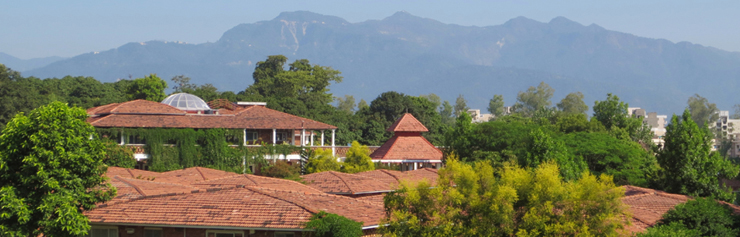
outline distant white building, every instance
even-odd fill
[[[730,116],[729,111],[719,111],[719,116],[718,120],[714,123],[709,124],[709,128],[724,136],[732,142],[732,144],[727,154],[732,157],[740,157],[740,119],[731,119]],[[713,150],[718,149],[721,145],[715,139]]]
[[[646,112],[646,110],[639,107],[629,107],[628,110],[628,114],[629,116],[643,119],[643,123],[649,126],[653,134],[652,140],[654,144],[662,146],[664,142],[663,136],[664,138],[666,131],[665,125],[666,126],[667,115],[659,115],[655,112]]]
[[[479,123],[486,122],[490,120],[495,117],[494,115],[489,113],[487,114],[481,114],[480,109],[470,109],[466,112],[472,117],[472,122],[475,123]]]

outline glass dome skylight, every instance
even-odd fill
[[[186,93],[178,93],[169,96],[161,102],[164,104],[168,104],[181,110],[192,111],[210,110],[210,108],[205,101],[198,97],[194,95]]]

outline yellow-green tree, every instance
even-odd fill
[[[347,152],[345,161],[342,168],[344,172],[349,173],[355,173],[374,170],[375,166],[370,156],[370,151],[368,147],[364,145],[359,144],[357,141],[353,141],[350,148]]]
[[[341,169],[341,165],[333,155],[331,149],[318,149],[313,152],[313,155],[309,159],[306,165],[306,169],[307,173],[315,173],[327,171],[338,171]]]
[[[471,165],[462,163],[451,157],[447,163],[447,167],[439,171],[438,186],[432,189],[428,183],[421,183],[415,186],[401,184],[400,189],[387,195],[385,199],[386,218],[381,225],[382,232],[388,236],[586,236],[617,236],[624,223],[625,208],[620,199],[625,191],[613,183],[610,176],[604,175],[597,177],[586,172],[582,173],[580,179],[573,181],[562,181],[558,167],[553,161],[542,164],[534,169],[526,169],[510,164],[496,170],[488,163],[480,161]]]

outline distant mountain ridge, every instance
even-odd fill
[[[283,54],[291,60],[305,58],[314,63],[335,68],[343,72],[344,82],[332,86],[331,91],[337,96],[348,94],[370,101],[382,92],[393,90],[414,95],[434,93],[452,102],[459,93],[465,95],[471,107],[485,110],[489,99],[495,94],[503,94],[507,105],[513,104],[517,92],[544,81],[556,89],[553,105],[570,92],[581,91],[590,107],[594,100],[603,100],[609,92],[616,94],[632,105],[661,113],[680,113],[691,95],[698,93],[724,109],[738,102],[733,89],[740,88],[740,54],[684,42],[676,43],[660,39],[651,39],[608,30],[594,24],[586,26],[559,16],[546,23],[522,17],[512,19],[501,25],[480,27],[445,24],[432,19],[418,17],[405,12],[398,12],[384,19],[352,23],[338,17],[300,11],[282,13],[272,20],[238,25],[224,33],[218,41],[198,45],[156,41],[126,44],[118,48],[102,52],[85,54],[52,63],[45,67],[24,71],[23,76],[58,77],[69,75],[92,76],[102,81],[113,81],[118,78],[139,77],[154,72],[166,79],[182,74],[192,77],[195,83],[211,83],[223,90],[241,91],[252,83],[251,74],[255,63],[265,59],[268,55]]]
[[[65,59],[65,58],[55,56],[51,57],[37,58],[24,60],[5,53],[0,52],[0,62],[10,68],[17,71],[24,71],[42,67],[51,64],[51,63]]]

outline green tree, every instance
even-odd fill
[[[359,141],[364,144],[375,145],[379,145],[388,140],[392,133],[385,130],[407,112],[410,113],[428,128],[429,132],[422,135],[434,144],[440,144],[446,126],[441,122],[441,118],[433,103],[426,98],[407,95],[392,91],[382,93],[382,94],[372,101],[368,109],[359,111],[357,115],[361,117],[364,122],[362,125],[362,135]]]
[[[666,225],[657,225],[647,229],[648,230],[644,233],[637,234],[636,236],[641,237],[699,237],[703,236],[700,231],[696,230],[689,229],[681,223],[677,222],[673,222]]]
[[[368,108],[369,106],[367,102],[363,99],[359,99],[361,100],[357,103],[357,108],[358,110],[362,110],[364,108]]]
[[[504,103],[503,96],[501,95],[494,95],[494,97],[489,101],[489,105],[487,109],[490,113],[494,115],[495,118],[498,118],[504,115]]]
[[[735,199],[731,189],[721,184],[720,179],[725,178],[733,178],[738,175],[739,167],[719,155],[719,153],[711,151],[712,143],[711,133],[708,129],[699,127],[693,120],[688,108],[680,118],[675,115],[671,118],[671,123],[666,127],[665,142],[663,149],[658,152],[657,160],[663,171],[662,178],[659,183],[660,189],[668,192],[685,194],[697,197],[711,197],[730,202]]]
[[[428,183],[422,182],[415,186],[402,183],[398,191],[387,194],[384,200],[387,217],[381,224],[380,230],[386,236],[618,236],[619,230],[623,228],[623,216],[626,209],[620,198],[625,194],[623,189],[615,186],[608,175],[597,177],[584,172],[577,181],[562,182],[557,165],[551,162],[541,165],[534,169],[526,169],[510,164],[496,170],[486,162],[480,161],[471,165],[449,158],[446,167],[440,170],[436,188],[431,188]]]
[[[656,226],[669,226],[677,224],[684,227],[688,230],[698,231],[699,235],[695,236],[707,236],[728,237],[740,235],[740,231],[738,228],[738,217],[733,215],[733,211],[725,205],[721,204],[714,200],[709,198],[698,198],[695,200],[690,200],[684,203],[676,205],[675,207],[664,214],[662,219],[658,222]]]
[[[174,84],[172,88],[175,91],[172,93],[192,93],[197,87],[197,85],[193,84],[190,83],[191,78],[188,77],[184,75],[177,75],[179,76],[174,76],[171,80]]]
[[[331,149],[318,149],[313,152],[306,165],[306,169],[307,173],[317,173],[327,171],[338,171],[341,169],[341,165],[337,158],[332,155]]]
[[[166,98],[166,95],[164,91],[167,87],[167,83],[154,74],[149,75],[142,78],[134,79],[128,88],[126,93],[129,100],[142,99],[152,101],[160,102]]]
[[[648,146],[652,145],[652,133],[647,125],[643,123],[642,119],[638,118],[629,117],[628,110],[628,104],[621,101],[618,96],[608,93],[606,101],[595,101],[593,118],[602,123],[603,126],[614,136],[619,138],[630,139],[634,141],[639,142],[643,145]]]
[[[355,100],[353,96],[351,95],[345,95],[344,98],[338,97],[334,98],[337,102],[337,109],[348,112],[353,113],[355,110]]]
[[[0,236],[82,236],[90,230],[89,221],[81,212],[94,208],[96,204],[110,200],[116,193],[115,189],[105,182],[106,167],[103,163],[105,152],[103,143],[97,138],[90,139],[95,133],[95,129],[85,121],[87,117],[85,110],[78,108],[69,108],[65,103],[53,102],[48,105],[33,110],[27,116],[22,113],[15,116],[7,125],[0,136],[0,223]]]
[[[262,173],[264,176],[278,178],[293,180],[297,181],[301,179],[300,174],[300,167],[296,165],[292,165],[287,162],[282,160],[277,160],[274,164],[262,168]]]
[[[326,211],[321,211],[313,215],[306,224],[305,228],[313,230],[313,232],[304,232],[306,236],[315,237],[355,237],[363,235],[362,228],[362,222],[357,222],[340,215],[324,212]]]
[[[708,123],[714,122],[718,120],[719,116],[717,107],[715,103],[709,103],[707,99],[696,94],[688,99],[688,108],[692,116],[692,120],[700,127],[707,126],[707,122]]]
[[[557,104],[558,109],[566,113],[571,114],[584,114],[588,111],[588,107],[583,100],[584,96],[581,92],[574,92],[570,93]]]
[[[514,111],[523,115],[523,116],[530,117],[534,114],[534,112],[541,108],[550,107],[552,103],[551,103],[550,99],[551,99],[555,90],[547,84],[542,82],[536,87],[529,87],[526,92],[519,92],[517,96],[517,101],[514,106]]]
[[[527,156],[522,156],[521,163],[524,167],[536,167],[546,162],[553,161],[557,163],[560,168],[561,176],[566,180],[573,180],[579,178],[582,173],[587,170],[587,166],[581,157],[572,157],[565,146],[561,141],[552,138],[540,129],[536,129],[530,133],[532,141],[527,152]]]
[[[364,145],[361,145],[358,141],[353,141],[350,148],[348,149],[344,163],[342,168],[344,172],[351,173],[355,173],[374,170],[375,166],[370,156],[370,151],[368,147]]]
[[[128,147],[119,145],[118,143],[109,139],[104,139],[105,149],[106,149],[105,154],[104,163],[109,166],[119,167],[126,168],[134,168],[136,164],[136,160],[134,158],[134,152]]]
[[[455,121],[455,117],[453,117],[454,113],[453,110],[453,106],[449,103],[450,102],[445,100],[439,108],[439,113],[443,124],[452,125]]]
[[[455,117],[459,117],[462,113],[468,113],[466,112],[470,109],[467,105],[467,102],[462,94],[460,94],[457,98],[454,107],[454,113]]]

